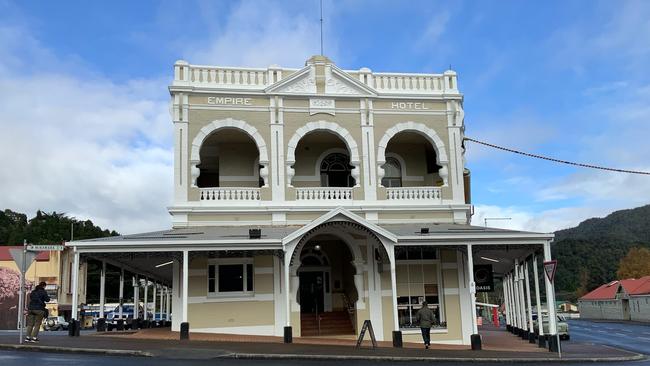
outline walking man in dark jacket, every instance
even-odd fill
[[[34,343],[38,341],[38,335],[42,321],[45,315],[46,311],[45,303],[51,301],[45,289],[47,283],[43,282],[40,282],[29,295],[29,300],[27,320],[26,341]]]
[[[428,308],[428,302],[424,301],[421,307],[416,314],[416,318],[419,323],[421,330],[423,341],[427,350],[430,345],[430,330],[435,321],[435,316],[432,310]]]

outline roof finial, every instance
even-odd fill
[[[323,2],[324,1],[320,0],[320,55],[322,56],[324,55],[323,48]]]

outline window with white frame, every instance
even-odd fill
[[[224,258],[210,260],[208,266],[208,295],[231,295],[254,294],[254,267],[252,258]]]
[[[415,328],[419,327],[416,316],[424,301],[428,302],[428,307],[432,310],[435,316],[434,328],[446,328],[446,323],[444,315],[442,292],[442,275],[437,248],[426,247],[396,247],[396,274],[398,315],[400,328]]]

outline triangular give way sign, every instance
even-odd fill
[[[543,265],[544,271],[548,279],[551,283],[553,282],[557,267],[557,260],[550,260],[552,261],[547,261],[543,262]]]

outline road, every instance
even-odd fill
[[[194,366],[220,366],[224,365],[233,366],[278,366],[283,365],[326,366],[339,366],[343,365],[362,366],[376,366],[378,361],[315,361],[293,360],[244,360],[222,359],[200,360],[181,360],[135,357],[125,357],[70,354],[57,354],[41,352],[9,351],[0,351],[0,365],[7,366],[42,365],[53,366],[91,365],[96,366],[112,366],[118,364],[122,366],[169,366],[173,365]],[[598,363],[598,366],[626,365],[631,366],[650,366],[650,360],[613,363]],[[435,362],[435,366],[492,366],[496,363],[483,363],[479,362],[463,363],[441,363]],[[589,364],[571,363],[535,363],[535,365],[549,365],[584,366]],[[381,365],[413,365],[413,362],[404,363],[394,362],[381,362]],[[512,365],[511,361],[504,364]]]
[[[628,350],[649,355],[650,357],[650,324],[646,325],[627,323],[603,322],[597,322],[586,320],[568,320],[571,338],[572,341],[609,345]]]

